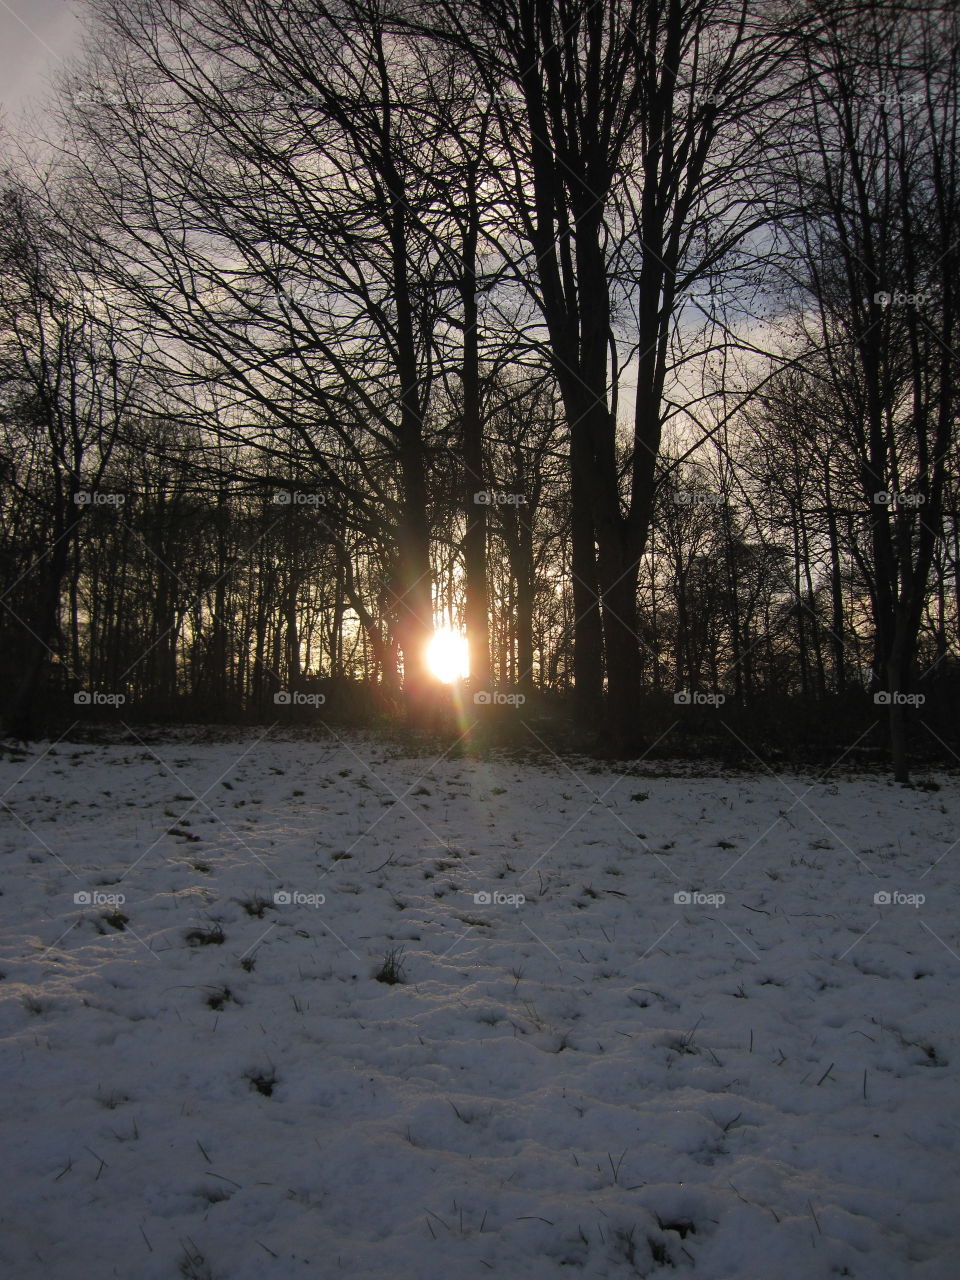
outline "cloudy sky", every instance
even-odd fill
[[[81,0],[0,0],[0,118],[14,133],[23,127],[25,114],[38,107],[54,73],[79,47],[82,7]]]

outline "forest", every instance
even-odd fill
[[[0,1077],[0,1276],[39,1280],[950,1280],[960,1277],[960,1002],[960,6],[931,0],[70,0],[0,0]]]
[[[912,760],[956,761],[960,626],[957,406],[960,192],[958,19],[952,6],[720,0],[429,0],[95,0],[84,53],[58,79],[40,144],[7,146],[0,193],[0,659],[6,732],[22,741],[91,721],[405,724],[590,745],[623,757],[660,750],[879,760],[907,782]]]

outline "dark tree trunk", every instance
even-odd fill
[[[73,501],[73,489],[64,495],[58,483],[58,498],[53,524],[54,541],[38,586],[36,608],[27,626],[29,638],[23,677],[6,717],[7,732],[15,738],[26,741],[35,739],[41,729],[41,695],[47,663],[58,631],[61,596],[73,542],[80,519],[80,509]]]
[[[461,294],[464,327],[462,380],[463,384],[463,496],[465,523],[464,548],[465,592],[465,615],[470,674],[475,685],[488,691],[490,685],[489,605],[487,573],[487,505],[474,496],[486,489],[483,450],[483,423],[480,382],[476,260],[478,225],[475,192],[471,184],[466,234],[464,238]]]

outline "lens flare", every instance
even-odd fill
[[[452,683],[469,675],[469,659],[467,639],[462,633],[448,628],[436,630],[427,647],[427,664],[434,678],[443,683]]]

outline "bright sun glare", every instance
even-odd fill
[[[448,629],[437,629],[430,641],[427,650],[427,660],[431,673],[439,682],[450,683],[467,676],[469,672],[467,639],[462,633]]]

